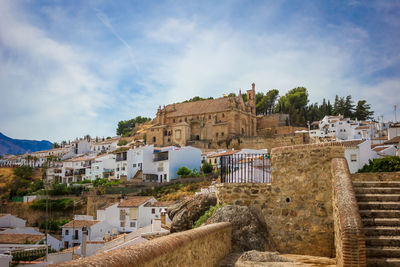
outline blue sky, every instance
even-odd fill
[[[310,93],[310,102],[321,102],[323,97],[333,100],[336,94],[341,96],[352,95],[355,100],[366,99],[378,116],[383,114],[385,120],[394,120],[393,104],[400,105],[400,1],[149,1],[16,1],[0,0],[0,131],[13,138],[43,139],[58,141],[86,135],[113,136],[118,121],[132,118],[140,115],[154,117],[158,106],[181,101],[197,95],[218,97],[225,93],[249,89],[252,82],[256,82],[256,90],[265,92],[276,87],[282,95],[294,87],[305,86]]]

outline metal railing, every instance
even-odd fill
[[[223,156],[220,158],[221,178],[221,183],[270,183],[271,181],[270,174],[271,172],[269,156],[266,154],[235,154],[231,155]]]

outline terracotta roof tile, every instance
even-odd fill
[[[400,136],[397,136],[393,138],[392,139],[385,142],[383,143],[386,144],[395,144],[397,145],[400,141]]]
[[[119,207],[137,207],[139,206],[145,202],[154,197],[151,196],[134,196],[136,197],[131,197],[123,200],[118,206]]]
[[[356,130],[363,129],[368,129],[371,127],[367,126],[359,126],[355,128]]]
[[[159,201],[152,203],[150,202],[145,204],[145,207],[168,207],[176,203],[174,202],[176,201]]]
[[[23,244],[27,243],[34,244],[38,242],[42,239],[44,238],[44,234],[1,234],[0,237],[0,244]]]
[[[379,152],[384,150],[390,147],[388,146],[377,146],[379,147],[375,147],[372,149],[376,152]]]
[[[66,224],[62,226],[65,227],[70,228],[74,227],[74,228],[91,227],[93,225],[98,223],[100,221],[92,220],[73,220],[69,222]]]

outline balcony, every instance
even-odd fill
[[[154,154],[153,162],[154,160],[154,162],[168,160],[168,152],[160,152],[162,153],[158,153]]]

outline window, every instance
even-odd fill
[[[65,230],[65,235],[69,235],[69,230]]]
[[[211,119],[211,115],[210,114],[208,118]]]
[[[155,214],[155,208],[152,208],[152,214]]]
[[[217,163],[217,159],[214,159],[214,163],[216,164]]]
[[[124,227],[125,226],[125,222],[120,222],[120,227]]]
[[[332,127],[334,127],[334,124],[331,124]]]
[[[173,123],[177,122],[175,121],[177,120],[173,119]]]
[[[356,162],[357,160],[357,155],[356,154],[352,154],[350,155],[351,159],[351,162]]]
[[[218,139],[218,133],[217,131],[216,136]]]
[[[132,222],[130,222],[130,227],[136,227],[136,222],[134,221]]]
[[[185,117],[185,122],[187,122],[187,117]]]
[[[224,132],[223,133],[222,131],[221,136],[224,136]]]
[[[224,118],[224,113],[222,113],[222,118]]]
[[[156,137],[154,135],[153,140],[153,142],[156,142]]]
[[[134,168],[138,165],[134,163],[133,166]]]

